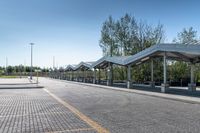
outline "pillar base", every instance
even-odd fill
[[[153,81],[150,82],[150,87],[153,88],[155,88],[155,82]]]
[[[112,86],[112,84],[113,84],[111,80],[107,80],[107,86]]]
[[[96,79],[93,79],[93,84],[96,84]]]
[[[196,91],[196,83],[189,83],[188,86],[188,90],[191,91]]]
[[[164,82],[161,86],[161,92],[164,93],[166,92],[169,87],[169,84],[164,84]]]
[[[132,82],[131,81],[127,81],[127,87],[128,89],[132,88]]]

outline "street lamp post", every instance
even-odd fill
[[[6,70],[5,68],[6,72],[6,75],[8,75],[8,58],[6,56]]]
[[[33,47],[34,43],[30,43],[31,47],[31,63],[30,74],[30,78],[32,81],[32,75],[33,67],[32,69],[33,65]]]

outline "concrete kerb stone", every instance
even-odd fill
[[[35,83],[37,82],[33,80],[35,79],[31,80],[27,78],[27,81],[26,82],[14,83],[0,83],[0,89],[35,89],[44,88],[44,86],[42,86],[37,83]]]
[[[18,87],[12,86],[14,87],[0,87],[0,89],[40,89],[45,87],[41,86],[29,86],[25,87],[27,86],[23,87],[25,86],[20,87],[16,86]]]
[[[191,97],[187,96],[182,96],[170,94],[163,93],[153,92],[149,92],[137,90],[131,89],[122,88],[107,86],[100,85],[94,84],[83,83],[71,81],[62,80],[58,80],[58,81],[67,82],[75,84],[85,85],[84,86],[96,87],[104,89],[110,89],[112,90],[125,92],[138,94],[140,95],[144,95],[148,96],[161,98],[169,100],[173,100],[182,102],[186,103],[195,104],[200,104],[200,98]]]
[[[196,84],[194,83],[189,83],[188,86],[188,90],[191,91],[196,91]]]

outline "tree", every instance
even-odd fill
[[[112,17],[110,15],[109,17],[103,24],[101,32],[100,46],[102,49],[104,57],[105,56],[124,56],[133,55],[151,46],[161,42],[164,41],[164,32],[163,25],[159,24],[157,26],[153,26],[143,22],[144,21],[137,21],[134,16],[128,15],[130,14],[126,14],[119,19],[115,21],[114,21]],[[136,73],[138,73],[139,77],[136,79],[140,78],[142,80],[146,79],[143,77],[147,74],[145,73],[150,73],[150,69],[144,69],[150,67],[150,63],[146,63],[139,68],[137,66],[137,70]],[[119,67],[119,68],[114,69],[119,73],[120,73],[122,77],[125,77],[126,69],[126,68]],[[139,72],[142,71],[142,73]]]
[[[115,37],[115,32],[116,26],[114,21],[112,17],[110,15],[108,19],[109,20],[106,20],[103,24],[103,26],[101,32],[100,47],[102,48],[104,56],[112,56],[116,54],[117,48]]]
[[[116,39],[117,41],[115,42],[119,45],[117,45],[119,50],[117,51],[119,51],[119,55],[124,56],[132,54],[132,48],[134,43],[135,45],[134,41],[135,42],[139,41],[137,40],[138,32],[138,26],[135,18],[127,14],[124,15],[126,16],[121,17],[121,19],[116,22],[116,29],[115,33]]]
[[[180,61],[173,61],[171,64],[170,69],[171,77],[170,75],[171,79],[171,80],[176,81],[183,81],[181,80],[185,79],[185,83],[188,79],[189,75],[188,73],[190,69],[190,67],[188,63]],[[194,27],[188,27],[190,28],[185,28],[180,32],[179,32],[177,36],[173,41],[173,42],[183,44],[183,45],[186,44],[191,44],[196,43],[200,40],[198,40],[197,31],[192,28]],[[187,82],[189,82],[188,80]],[[198,75],[197,76],[198,78]]]
[[[9,65],[6,69],[8,70],[6,70],[8,74],[10,74],[14,72],[14,67],[10,66]]]
[[[143,22],[140,22],[139,25],[139,31],[138,38],[139,42],[138,47],[136,52],[139,52],[153,45],[160,43],[164,41],[164,32],[163,25],[159,24],[158,25],[154,27]]]
[[[197,43],[198,42],[197,31],[192,28],[194,27],[188,27],[190,28],[185,28],[181,31],[183,32],[178,33],[177,39],[176,37],[173,41],[173,42],[186,44],[189,43]]]
[[[188,68],[189,70],[188,65],[189,64],[178,61],[174,61],[170,67],[171,71],[170,70],[170,75],[172,75],[174,76],[171,76],[171,80],[175,81],[179,81],[185,78],[186,79],[188,75]]]
[[[104,56],[112,55],[121,56],[133,55],[155,44],[160,43],[165,40],[164,39],[164,32],[163,25],[159,24],[155,27],[141,21],[139,23],[135,18],[135,17],[128,14],[125,14],[125,15],[116,21],[115,22],[111,16],[109,16],[109,18],[103,24],[101,32],[100,46],[102,49]]]

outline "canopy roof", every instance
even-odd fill
[[[66,69],[67,70],[72,71],[70,70],[76,71],[74,70],[82,69],[86,70],[94,68],[105,68],[107,67],[109,63],[125,66],[132,64],[136,64],[136,65],[144,62],[152,58],[161,57],[165,54],[167,55],[167,58],[178,60],[180,60],[193,63],[199,63],[200,61],[200,45],[198,44],[156,44],[134,55],[130,56],[119,56],[107,57],[103,57],[98,60],[95,62],[82,62],[75,66],[73,65],[68,65]]]
[[[74,70],[83,69],[85,70],[92,69],[92,64],[95,62],[80,62],[75,68]]]
[[[192,44],[157,44],[138,53],[132,56],[125,60],[125,65],[132,64],[140,63],[145,61],[149,59],[154,57],[158,57],[163,56],[166,52],[167,58],[168,58],[185,61],[188,62],[196,63],[200,62],[200,45]]]
[[[76,66],[77,65],[68,65],[65,70],[68,71],[74,71]]]
[[[129,58],[131,56],[114,56],[112,57],[103,57],[97,61],[92,64],[92,67],[95,68],[105,68],[109,65],[107,64],[109,63],[120,65],[123,65],[121,66],[125,65],[125,60]]]

